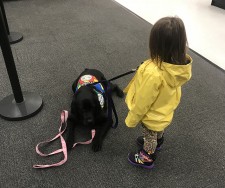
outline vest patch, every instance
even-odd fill
[[[95,76],[91,75],[85,75],[81,76],[78,82],[76,89],[76,91],[81,87],[83,86],[97,82],[98,82],[97,78]],[[104,106],[104,96],[103,98],[104,89],[101,83],[99,83],[94,85],[93,85],[95,89],[94,90],[96,93],[98,97],[99,102],[101,106],[102,109]]]

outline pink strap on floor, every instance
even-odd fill
[[[59,129],[59,133],[53,138],[46,141],[40,142],[36,147],[36,151],[39,155],[44,157],[54,155],[63,152],[64,158],[64,159],[57,163],[52,164],[48,165],[33,165],[33,168],[46,168],[60,166],[66,162],[67,160],[67,148],[66,143],[62,135],[65,131],[67,127],[67,125],[68,111],[64,110],[61,114],[61,124]],[[57,139],[59,137],[60,137],[62,148],[52,152],[48,154],[45,154],[40,151],[39,148],[40,145],[45,143],[49,143]],[[73,145],[73,149],[77,144],[90,144],[92,141],[95,135],[95,130],[92,130],[92,138],[89,140],[85,142],[78,142]],[[65,125],[64,129],[62,129],[64,122],[65,124]]]

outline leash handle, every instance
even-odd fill
[[[39,143],[38,145],[37,143],[36,150],[37,154],[38,154],[43,157],[54,155],[59,153],[63,152],[64,157],[60,162],[52,164],[38,165],[33,165],[33,168],[46,168],[60,166],[66,162],[68,157],[67,150],[67,148],[65,140],[62,135],[65,131],[67,127],[68,111],[64,110],[61,114],[61,124],[59,129],[59,133],[53,138]],[[41,152],[39,148],[40,145],[45,143],[49,143],[52,142],[58,138],[60,137],[61,144],[62,148],[47,154]],[[92,141],[95,135],[95,130],[92,130],[92,138],[89,140],[85,142],[78,142],[73,145],[74,148],[77,144],[90,144]],[[65,124],[64,128],[62,128],[63,126],[63,124]]]

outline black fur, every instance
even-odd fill
[[[68,135],[66,141],[68,150],[71,149],[74,142],[74,131],[76,124],[80,124],[83,126],[88,127],[91,131],[91,129],[95,129],[96,133],[92,143],[92,148],[94,152],[101,150],[103,140],[107,132],[110,128],[112,126],[113,120],[107,117],[107,96],[104,97],[104,108],[101,108],[97,95],[94,90],[92,86],[82,86],[75,92],[78,82],[81,76],[89,74],[95,76],[99,81],[106,80],[103,74],[99,71],[95,69],[85,69],[80,75],[74,82],[72,86],[73,93],[75,91],[72,101],[71,105],[71,109],[68,120]],[[115,92],[121,99],[124,95],[123,91],[115,84],[110,83],[111,92]],[[106,92],[107,84],[108,83],[104,82],[102,84]]]

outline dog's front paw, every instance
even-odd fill
[[[92,150],[95,152],[100,151],[102,147],[102,141],[98,140],[99,139],[94,139],[92,145]]]
[[[68,151],[72,150],[73,146],[73,143],[66,143],[67,147],[67,151]]]
[[[66,141],[67,151],[69,151],[73,148],[74,138],[69,137],[69,139],[68,137]]]

